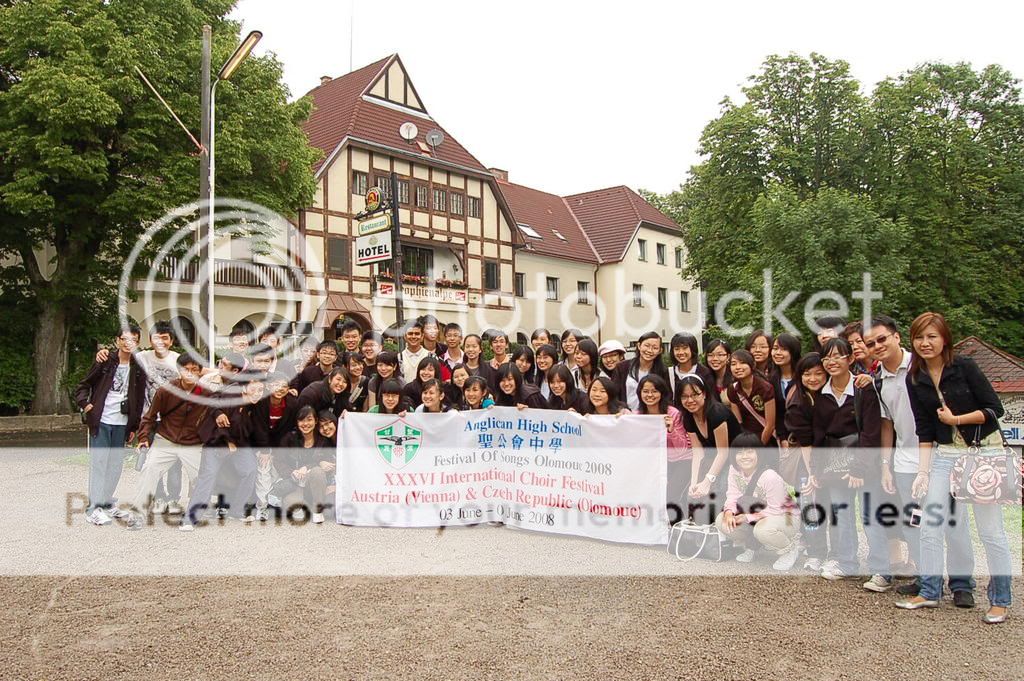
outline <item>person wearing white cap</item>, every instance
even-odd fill
[[[603,343],[599,348],[600,365],[602,370],[606,375],[611,376],[613,370],[625,357],[625,349],[622,343],[616,340],[611,340]]]

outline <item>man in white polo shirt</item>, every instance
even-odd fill
[[[890,494],[895,488],[902,511],[902,520],[906,523],[910,516],[910,510],[918,503],[913,499],[911,488],[918,471],[919,459],[919,441],[906,383],[912,354],[901,346],[901,338],[895,321],[888,316],[877,315],[865,326],[864,340],[866,348],[881,364],[879,371],[880,384],[879,389],[883,421],[882,430],[883,462],[883,485]],[[946,540],[950,547],[946,554],[950,590],[954,593],[954,603],[960,607],[973,607],[973,552],[968,525],[950,527],[946,525]],[[907,540],[910,557],[916,566],[920,566],[920,528],[904,525],[904,534]],[[919,587],[916,581],[897,587],[896,592],[906,595],[916,595]],[[956,560],[965,556],[967,560]]]

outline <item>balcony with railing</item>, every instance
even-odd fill
[[[242,260],[216,259],[214,265],[214,282],[216,286],[225,286],[292,291],[303,291],[305,286],[305,276],[300,268]],[[157,267],[155,280],[159,282],[170,282],[193,283],[197,280],[200,263],[196,258],[184,263],[177,257],[165,257]]]

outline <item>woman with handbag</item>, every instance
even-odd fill
[[[903,609],[936,608],[941,600],[944,557],[944,523],[967,523],[967,503],[973,503],[976,530],[985,550],[990,577],[987,591],[990,607],[983,619],[986,623],[997,624],[1006,620],[1011,602],[1012,557],[1003,524],[1001,503],[1019,503],[1019,464],[1003,447],[998,419],[1003,413],[1003,407],[990,383],[970,357],[954,357],[951,331],[942,314],[926,312],[916,318],[910,328],[914,354],[907,377],[907,386],[920,444],[920,464],[912,489],[915,498],[924,499],[925,516],[920,529],[921,555],[920,593],[895,605]]]
[[[869,547],[868,564],[872,577],[864,586],[871,591],[888,591],[892,585],[886,534],[877,501],[881,495],[881,415],[877,395],[872,388],[860,389],[855,386],[851,369],[854,360],[850,346],[844,339],[836,337],[826,341],[822,351],[822,364],[829,378],[814,401],[812,416],[814,447],[811,458],[811,473],[803,493],[817,493],[817,508],[829,509],[828,518],[815,519],[828,524],[830,544],[829,559],[822,568],[821,577],[836,581],[859,573],[858,549],[859,545],[855,513],[857,497],[861,497],[862,516]]]
[[[768,466],[760,455],[762,444],[755,434],[743,433],[731,442],[733,464],[729,470],[725,509],[715,520],[720,532],[746,549],[736,557],[737,562],[748,563],[754,561],[756,549],[761,546],[775,553],[778,557],[772,566],[774,570],[787,571],[793,567],[800,552],[798,537],[800,520],[792,489],[777,472]]]
[[[761,375],[755,359],[751,353],[745,350],[737,350],[732,356],[730,363],[732,374],[735,380],[726,391],[733,412],[745,431],[759,435],[763,445],[775,447],[776,396],[771,383]]]

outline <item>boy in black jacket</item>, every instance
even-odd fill
[[[210,410],[200,429],[200,435],[204,443],[199,473],[190,502],[187,516],[180,527],[181,531],[191,531],[199,516],[208,506],[221,468],[225,463],[232,466],[237,477],[237,483],[227,496],[226,515],[250,523],[253,519],[249,512],[249,502],[254,492],[257,475],[257,454],[269,451],[269,427],[256,415],[256,406],[263,397],[264,385],[262,379],[254,378],[227,388],[220,393],[220,399],[226,402],[222,408]]]
[[[96,525],[105,525],[111,523],[111,517],[125,517],[128,512],[116,507],[113,497],[122,472],[124,459],[124,445],[134,437],[142,416],[146,385],[145,371],[134,355],[140,336],[140,328],[133,325],[123,331],[115,340],[117,352],[108,354],[105,360],[95,362],[75,391],[75,400],[82,412],[91,436],[89,484],[89,506],[86,517],[89,522]]]

